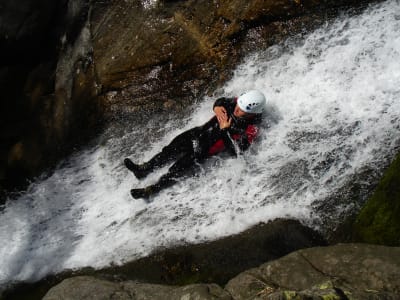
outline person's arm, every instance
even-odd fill
[[[230,99],[223,97],[222,98],[218,98],[215,102],[213,106],[213,110],[216,116],[221,129],[229,128],[231,125],[232,120],[228,115],[226,108],[229,105]]]

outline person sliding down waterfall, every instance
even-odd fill
[[[264,94],[257,90],[252,90],[236,98],[227,98],[223,97],[216,100],[212,109],[216,115],[203,125],[188,130],[175,137],[170,144],[164,147],[161,152],[157,154],[147,162],[139,165],[134,163],[127,157],[124,161],[125,166],[140,180],[145,177],[156,168],[159,168],[173,161],[176,161],[169,169],[167,173],[162,176],[156,184],[143,188],[133,189],[130,191],[133,198],[147,198],[163,189],[176,183],[178,178],[189,173],[197,163],[201,163],[209,157],[222,152],[227,152],[234,156],[237,156],[237,151],[242,152],[248,148],[255,138],[259,130],[257,126],[262,120],[262,115],[266,102]]]

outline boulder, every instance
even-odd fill
[[[228,282],[225,288],[235,300],[246,299],[356,299],[397,299],[400,294],[400,248],[395,248],[375,245],[359,244],[339,244],[334,246],[313,248],[296,251],[278,260],[273,261],[242,273]]]
[[[131,299],[144,300],[155,300],[196,299],[201,300],[224,299],[228,300],[231,299],[229,294],[216,284],[196,284],[180,287],[141,283],[131,281],[121,282],[112,282],[86,276],[79,276],[64,280],[64,281],[50,290],[42,300],[77,300],[92,299],[101,300],[112,299],[127,300]]]
[[[351,228],[352,239],[356,241],[393,246],[400,246],[400,159],[400,152],[385,172],[374,193],[361,210]]]
[[[218,284],[193,284],[182,287],[142,283],[131,281],[114,282],[87,276],[80,276],[67,279],[49,290],[43,299],[47,300],[66,299],[82,300],[87,299],[218,299],[248,300],[255,299],[268,299],[272,300],[285,299],[307,300],[312,299],[398,299],[400,295],[400,248],[363,244],[339,244],[334,246],[310,248],[299,250],[277,260],[272,261],[255,268],[245,271],[229,281],[223,290]]]
[[[369,197],[360,204],[360,209],[348,216],[333,230],[327,236],[328,243],[358,242],[391,246],[400,246],[400,222],[398,217],[400,213],[400,153],[398,153],[391,163],[387,162],[388,166],[383,172],[380,178],[373,179],[366,177],[366,182],[377,182],[368,186],[367,185]],[[352,189],[356,191],[356,195],[343,194],[338,197],[337,201],[347,201],[347,198],[357,197],[363,199],[357,193],[357,185]],[[375,176],[377,175],[371,170],[367,170],[368,174]]]

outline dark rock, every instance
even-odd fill
[[[46,168],[53,165],[58,159],[71,151],[76,144],[90,136],[101,120],[100,99],[95,98],[98,92],[95,82],[95,75],[91,57],[92,50],[89,30],[87,23],[89,11],[88,1],[81,0],[37,1],[25,0],[17,4],[7,0],[2,2],[0,13],[0,48],[2,52],[0,64],[0,84],[3,98],[7,100],[1,102],[0,118],[1,122],[0,141],[0,190],[5,189],[21,188],[27,183],[25,179],[35,177]]]
[[[1,102],[0,161],[0,188],[10,189],[37,175],[96,132],[104,121],[146,111],[149,116],[168,110],[181,110],[188,107],[204,94],[213,92],[216,87],[230,78],[233,67],[249,52],[264,48],[285,38],[316,25],[326,19],[328,8],[354,4],[360,5],[358,1],[345,0],[340,2],[312,0],[248,1],[159,1],[151,8],[144,8],[141,1],[98,1],[76,0],[41,1],[25,0],[17,3],[7,0],[0,3],[0,47],[2,51],[0,70],[0,83],[5,101]]]
[[[369,299],[397,299],[400,293],[400,248],[396,248],[373,245],[359,244],[340,244],[335,246],[300,250],[278,260],[264,264],[257,268],[246,271],[229,281],[225,288],[235,300],[246,299]]]
[[[247,270],[229,281],[224,290],[216,284],[197,284],[180,287],[140,283],[131,281],[117,282],[106,281],[92,277],[75,277],[66,280],[49,290],[44,299],[48,300],[63,299],[203,299],[232,299],[236,300],[249,299],[294,299],[298,300],[325,299],[398,299],[400,291],[400,248],[361,244],[340,244],[335,246],[312,248],[297,251],[277,260],[266,263],[257,268]]]
[[[258,265],[263,262],[278,258],[298,249],[321,245],[325,245],[325,241],[314,231],[293,220],[276,220],[265,224],[259,224],[239,234],[227,237],[214,241],[196,245],[185,245],[157,252],[149,256],[127,264],[123,266],[104,269],[97,272],[99,274],[118,276],[127,279],[141,279],[149,282],[173,284],[184,284],[198,282],[214,282],[220,284],[224,284],[235,275],[247,269]]]
[[[136,299],[151,300],[196,299],[200,300],[223,299],[229,300],[231,298],[229,294],[216,284],[202,284],[190,285],[182,287],[167,286],[152,284],[139,283],[131,281],[116,283],[89,277],[81,276],[83,277],[76,277],[64,280],[63,282],[50,290],[43,299],[45,300],[72,299],[76,300],[91,299],[101,300],[102,299]]]
[[[94,3],[91,20],[92,28],[94,56],[98,81],[105,93],[112,91],[112,95],[106,96],[106,112],[108,117],[117,114],[131,113],[145,109],[157,111],[164,107],[165,102],[172,99],[186,107],[203,94],[214,91],[215,87],[229,79],[234,66],[247,54],[267,47],[297,33],[301,33],[322,23],[334,13],[327,13],[326,7],[336,7],[337,3],[321,1],[260,1],[256,0],[248,1],[212,1],[163,1],[151,9],[144,8],[139,1],[131,1],[116,5],[104,3]],[[342,1],[347,5],[357,3],[353,1]],[[323,6],[324,12],[317,13]]]
[[[385,173],[378,185],[374,193],[362,209],[356,218],[350,229],[352,235],[352,239],[356,241],[393,246],[400,246],[400,159],[400,155],[399,153]]]
[[[345,216],[341,222],[326,235],[329,243],[350,242],[360,242],[392,246],[400,246],[400,222],[398,217],[400,208],[400,154],[399,152],[393,161],[382,161],[384,167],[386,164],[386,170],[380,172],[370,169],[365,171],[361,178],[352,182],[352,187],[349,193],[340,193],[335,197],[335,201],[345,202],[354,199],[362,200],[360,206],[352,214]],[[330,209],[324,208],[325,212]]]

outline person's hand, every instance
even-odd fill
[[[225,108],[221,106],[218,106],[214,108],[214,112],[217,118],[219,125],[220,129],[222,129],[229,128],[231,125],[232,119],[228,117],[227,113]]]

